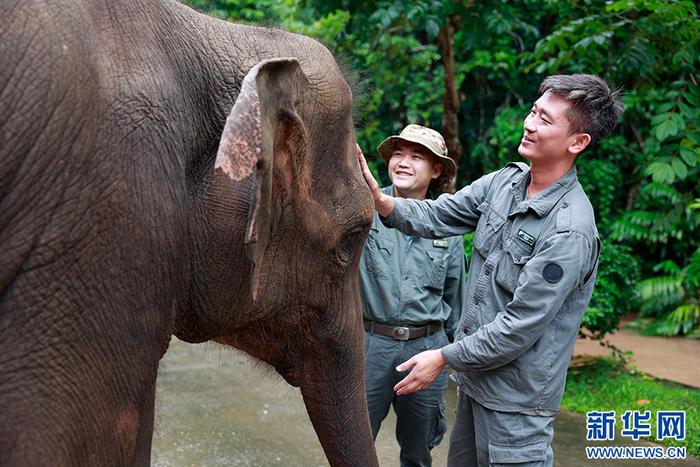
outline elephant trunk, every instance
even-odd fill
[[[370,424],[364,386],[364,368],[361,347],[350,352],[354,355],[350,359],[338,358],[337,352],[334,357],[328,352],[322,351],[316,354],[315,362],[305,368],[315,369],[304,373],[301,390],[308,413],[331,467],[362,466],[379,466]]]

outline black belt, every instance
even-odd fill
[[[410,326],[394,326],[381,324],[371,321],[364,320],[364,329],[372,333],[390,337],[397,340],[410,340],[432,334],[442,329],[442,322],[433,322],[423,326],[414,327]]]

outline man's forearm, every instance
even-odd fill
[[[390,196],[379,191],[379,196],[374,198],[375,208],[381,217],[385,218],[389,216],[394,210],[395,204],[394,197]]]

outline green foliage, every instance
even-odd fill
[[[681,301],[684,295],[681,272],[679,268],[674,262],[669,260],[661,263],[655,269],[656,272],[663,270],[667,275],[650,278],[644,280],[639,283],[637,288],[642,305],[640,309],[642,316],[647,316],[657,314],[663,314],[664,310],[676,304]]]
[[[588,309],[583,317],[582,324],[596,339],[600,339],[607,333],[612,331],[617,327],[620,318],[632,311],[636,302],[635,285],[639,276],[639,272],[637,262],[629,247],[612,243],[604,243],[601,250],[595,292]]]
[[[645,279],[638,284],[637,288],[641,301],[641,316],[653,316],[660,318],[642,330],[647,334],[667,336],[682,335],[700,338],[700,247],[696,247],[695,251],[690,256],[685,267],[681,268],[672,260],[662,261],[653,268],[653,272],[664,274]],[[697,199],[688,206],[688,211],[700,208],[700,204]],[[695,214],[693,219],[700,217]],[[692,239],[690,244],[695,244]]]
[[[700,426],[700,390],[664,382],[638,372],[626,369],[619,361],[611,359],[600,359],[589,365],[579,368],[570,369],[567,376],[566,388],[562,403],[562,407],[575,412],[584,413],[591,411],[614,410],[619,415],[628,410],[648,410],[654,413],[663,410],[686,410],[686,440],[679,441],[667,437],[659,443],[667,445],[686,446],[689,455],[700,456],[700,431],[688,428]],[[656,433],[655,417],[652,417],[652,433]]]
[[[700,246],[689,259],[688,264],[682,269],[672,261],[663,261],[653,271],[666,273],[663,275],[649,278],[642,281],[638,284],[637,289],[641,299],[641,316],[656,316],[662,318],[650,325],[643,331],[649,334],[666,336],[679,335],[693,335],[697,337],[700,332]]]
[[[530,104],[523,106],[511,107],[507,107],[501,110],[495,117],[492,125],[487,133],[488,139],[473,146],[472,157],[477,157],[481,156],[482,165],[485,172],[489,172],[500,169],[509,162],[520,159],[514,153],[513,148],[518,146],[523,134],[522,122],[530,107]]]
[[[183,2],[210,15],[221,19],[230,20],[238,22],[262,22],[281,17],[285,13],[284,8],[279,1],[269,0],[188,0]]]
[[[690,337],[699,338],[698,327],[700,324],[700,306],[696,303],[687,303],[676,308],[659,321],[656,321],[646,328],[645,332],[652,335],[663,336],[668,336],[685,335]]]
[[[463,243],[465,254],[467,258],[468,264],[471,264],[471,260],[473,252],[473,242],[474,232],[463,235]]]
[[[615,240],[643,246],[650,249],[659,251],[662,257],[669,257],[668,248],[672,245],[677,254],[671,257],[685,256],[689,254],[693,245],[693,236],[698,230],[697,220],[686,206],[689,197],[680,193],[675,187],[653,182],[649,182],[640,186],[634,204],[637,208],[622,213],[612,225],[612,236]]]
[[[579,180],[591,201],[602,236],[608,242],[607,236],[609,223],[616,215],[619,210],[619,206],[622,201],[623,175],[620,165],[609,159],[600,159],[585,157],[581,157],[577,164],[577,169]],[[613,139],[623,140],[619,136]]]

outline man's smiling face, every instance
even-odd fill
[[[571,104],[563,98],[550,92],[545,92],[534,104],[530,112],[524,120],[524,133],[517,151],[521,156],[531,161],[552,161],[566,156],[568,148],[575,142],[577,134],[570,134],[570,125],[566,113]]]
[[[407,141],[399,140],[396,144],[388,165],[389,174],[398,196],[409,198],[424,198],[430,182],[441,175],[443,168],[441,163],[435,163],[432,153],[426,148],[420,144]]]

